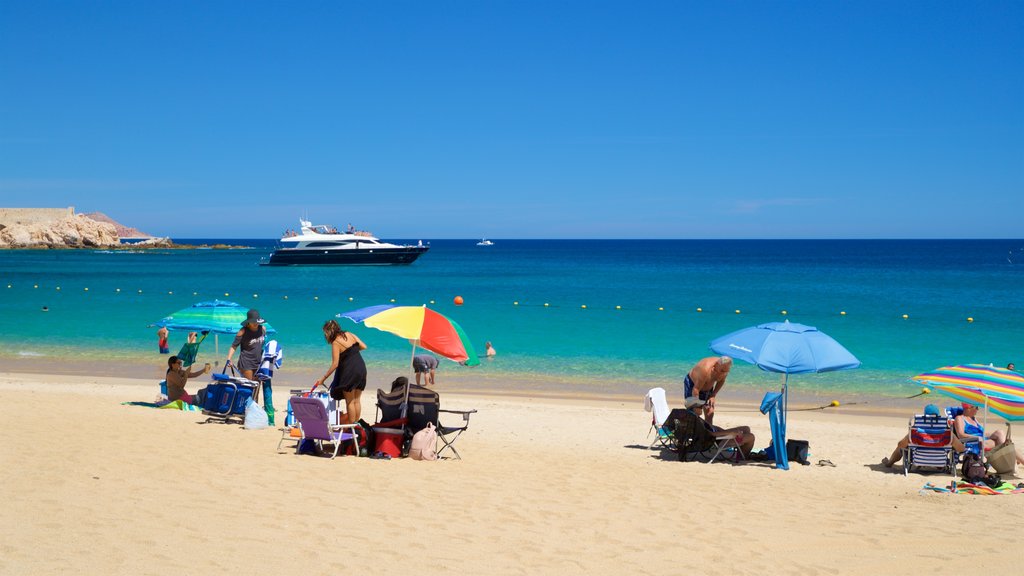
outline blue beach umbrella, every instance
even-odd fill
[[[762,370],[784,374],[782,393],[781,420],[778,427],[773,425],[773,447],[785,454],[785,428],[788,403],[788,376],[792,374],[825,372],[858,368],[861,362],[835,340],[814,327],[786,321],[782,322],[772,322],[742,329],[713,340],[709,346],[715,353],[739,359],[758,366]],[[788,469],[788,464],[783,456],[783,461],[776,460],[777,468]],[[780,437],[774,436],[777,428]]]
[[[194,331],[199,332],[206,331],[214,333],[216,354],[219,355],[219,342],[217,336],[221,334],[234,334],[242,327],[242,322],[246,320],[248,308],[237,303],[228,301],[214,300],[200,302],[169,315],[156,322],[150,326],[165,327],[169,330],[182,331]],[[263,324],[268,335],[277,331],[268,324]]]

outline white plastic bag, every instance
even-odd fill
[[[250,398],[246,403],[245,411],[244,428],[249,429],[260,429],[269,427],[269,419],[264,409]]]

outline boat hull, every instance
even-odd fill
[[[429,246],[409,246],[396,248],[352,249],[327,250],[314,248],[306,249],[279,249],[272,253],[269,260],[260,263],[265,266],[345,265],[407,265],[413,262],[429,249]]]

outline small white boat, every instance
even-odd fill
[[[493,246],[494,244],[493,242],[484,238],[479,243],[478,241],[477,246]]]

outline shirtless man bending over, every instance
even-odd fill
[[[690,404],[689,399],[695,397],[700,400],[704,401],[703,410],[704,418],[708,424],[712,424],[716,397],[723,387],[732,365],[732,358],[725,356],[719,357],[710,357],[700,360],[686,376],[684,380],[684,397],[688,399],[687,406]]]

